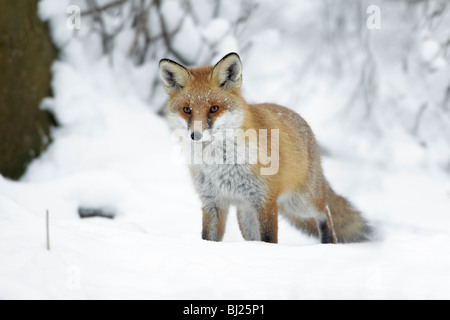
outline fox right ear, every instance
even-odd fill
[[[183,89],[190,78],[191,77],[189,72],[186,68],[179,64],[171,60],[167,59],[162,59],[159,64],[159,71],[161,79],[162,79],[165,91],[169,94],[177,92]]]
[[[241,87],[242,81],[242,64],[239,55],[236,53],[230,53],[220,60],[214,67],[212,73],[212,79],[223,89],[232,91]]]

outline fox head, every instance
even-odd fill
[[[161,59],[159,66],[159,70],[165,90],[169,96],[169,100],[167,104],[167,116],[170,126],[175,130],[186,130],[186,132],[193,141],[207,141],[212,138],[215,132],[219,132],[229,129],[237,129],[243,127],[244,111],[242,107],[245,103],[241,96],[240,89],[242,82],[242,63],[237,53],[229,53],[213,67],[205,67],[194,69],[189,69],[169,59]]]

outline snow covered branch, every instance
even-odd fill
[[[80,16],[89,19],[84,23],[91,32],[100,35],[103,55],[111,55],[119,41],[122,46],[125,36],[133,41],[128,41],[128,57],[140,66],[150,59],[163,56],[171,57],[186,65],[209,63],[215,56],[223,53],[219,48],[221,42],[225,41],[229,36],[237,38],[244,32],[251,16],[257,7],[256,1],[250,0],[243,0],[226,3],[220,0],[203,3],[201,7],[191,0],[174,0],[170,1],[152,0],[117,0],[100,4],[98,0],[84,0],[84,8]],[[232,11],[238,12],[235,17],[224,17]],[[209,32],[203,32],[212,23],[213,29]],[[230,6],[238,9],[230,10]],[[212,32],[220,33],[213,36]]]

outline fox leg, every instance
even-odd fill
[[[203,220],[202,239],[212,241],[222,241],[224,235],[227,217],[228,213],[228,209],[219,208],[217,207],[212,207],[208,208],[206,207],[202,207],[203,215]]]
[[[247,208],[238,208],[237,213],[238,221],[241,233],[244,239],[248,241],[260,241],[260,233],[259,222],[257,216],[257,211],[253,209]]]
[[[323,214],[324,217],[319,218],[321,219],[316,219],[317,226],[318,228],[321,241],[321,243],[326,244],[334,243],[335,244],[337,243],[337,239],[333,221],[331,214],[331,211],[330,211],[328,206],[325,206]]]
[[[278,210],[276,202],[267,204],[263,207],[258,216],[259,220],[260,232],[261,241],[272,243],[278,243]]]

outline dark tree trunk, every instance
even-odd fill
[[[39,155],[47,147],[50,127],[55,123],[53,117],[39,108],[42,99],[51,95],[50,84],[50,67],[57,54],[49,36],[47,25],[41,22],[37,15],[37,0],[8,1],[2,0],[0,4],[0,174],[16,180],[22,176],[31,160]]]

